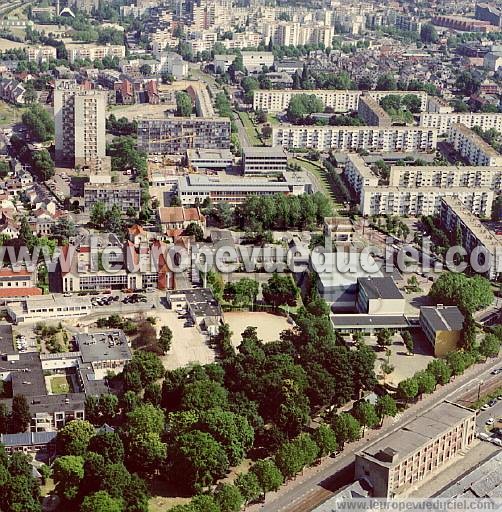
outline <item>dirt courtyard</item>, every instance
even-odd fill
[[[236,347],[241,343],[241,334],[248,326],[257,327],[258,338],[264,341],[265,343],[279,340],[280,334],[283,330],[291,329],[293,325],[287,321],[285,317],[264,312],[225,312],[225,322],[228,323],[232,332],[232,344]]]

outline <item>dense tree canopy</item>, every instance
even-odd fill
[[[481,276],[468,277],[464,274],[449,272],[445,272],[434,283],[431,288],[429,295],[435,302],[447,305],[457,305],[464,314],[472,314],[476,311],[488,306],[493,302],[494,298],[493,292],[489,281]]]

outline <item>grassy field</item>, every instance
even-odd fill
[[[0,100],[0,127],[9,126],[20,122],[23,111],[22,109],[9,104],[5,102]]]
[[[70,392],[71,388],[71,383],[70,379],[66,376],[53,376],[50,381],[51,383],[51,389],[53,394],[65,394]]]
[[[341,206],[337,200],[335,194],[330,185],[324,168],[320,165],[315,165],[314,163],[298,158],[294,158],[290,160],[290,163],[298,165],[305,170],[311,173],[317,177],[317,181],[322,189],[321,191],[330,199],[334,210],[341,208]]]
[[[323,192],[330,198],[335,211],[344,209],[343,205],[345,198],[342,192],[337,189],[324,166],[320,163],[312,162],[299,157],[291,159],[290,162],[299,165],[303,168],[316,176]]]
[[[238,112],[239,117],[245,128],[250,143],[254,146],[263,146],[262,142],[258,135],[257,129],[251,120],[247,112]]]

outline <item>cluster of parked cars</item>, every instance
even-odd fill
[[[502,373],[502,368],[500,368],[492,370],[491,374],[493,375],[497,375]]]
[[[108,306],[112,304],[112,302],[117,301],[119,300],[119,296],[111,296],[110,294],[110,296],[94,298],[90,299],[93,306]]]
[[[123,298],[122,301],[125,304],[132,304],[140,302],[146,303],[147,302],[147,298],[146,296],[142,294],[134,293]]]
[[[488,402],[481,407],[481,411],[485,411],[494,406],[498,401],[502,401],[502,395],[501,395],[496,398],[498,399],[493,399]]]

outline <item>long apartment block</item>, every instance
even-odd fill
[[[497,257],[502,256],[502,237],[496,235],[482,224],[479,219],[475,216],[457,199],[453,197],[443,197],[441,200],[440,210],[439,214],[441,223],[445,230],[450,233],[456,233],[460,228],[462,245],[470,255],[476,249],[482,249],[485,255],[489,255],[489,264],[486,273],[487,277],[491,279],[496,279],[501,272],[497,262]]]
[[[453,124],[464,124],[468,129],[478,125],[482,130],[495,129],[502,132],[502,113],[449,113],[423,112],[420,114],[419,125],[423,127],[438,129],[440,134],[446,134]]]
[[[429,187],[410,188],[390,187],[364,187],[360,196],[359,208],[363,215],[403,215],[415,216],[439,214],[443,197],[453,197],[458,198],[469,212],[475,215],[486,217],[491,215],[494,192],[488,188],[452,187],[447,188]]]
[[[462,124],[452,124],[448,131],[448,141],[458,153],[468,161],[471,165],[478,166],[502,166],[502,155],[498,152],[473,131],[469,128]]]
[[[380,106],[379,102],[370,96],[366,95],[360,96],[358,107],[358,116],[364,121],[366,125],[371,126],[388,127],[392,126],[392,120],[388,113]]]
[[[175,117],[164,119],[138,120],[138,148],[150,154],[182,154],[191,149],[230,149],[230,143],[231,127],[229,118],[216,118]]]
[[[394,187],[410,188],[421,187],[437,187],[441,188],[454,187],[484,187],[499,191],[502,189],[502,167],[468,166],[391,166],[389,178],[389,186]]]
[[[327,151],[332,149],[336,151],[352,151],[365,150],[375,152],[429,152],[436,149],[438,131],[434,129],[415,127],[388,127],[390,128],[359,126],[300,126],[284,124],[273,128],[272,141],[272,146],[282,146],[286,148],[310,148],[322,151]]]
[[[337,113],[349,112],[358,110],[359,100],[364,92],[356,90],[256,90],[253,96],[253,106],[254,110],[261,110],[272,113],[286,110],[292,97],[301,94],[314,95],[321,100],[326,107],[331,107]],[[390,95],[397,95],[402,96],[411,94],[418,96],[421,100],[421,111],[427,111],[428,96],[426,92],[422,91],[369,91],[364,93],[366,95],[378,102],[384,97]]]

